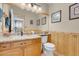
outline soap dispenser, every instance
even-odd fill
[[[23,36],[23,31],[21,31],[21,36]]]

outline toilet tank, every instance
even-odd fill
[[[41,39],[42,43],[43,44],[47,43],[48,37],[47,35],[41,35]]]

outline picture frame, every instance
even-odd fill
[[[79,3],[75,3],[69,6],[69,20],[78,19],[79,17]]]
[[[54,23],[61,22],[61,10],[58,11],[51,14],[51,23]]]
[[[40,24],[40,19],[36,20],[36,25],[39,26]]]
[[[46,16],[41,19],[41,24],[44,25],[46,24]]]
[[[30,24],[32,25],[33,24],[33,20],[30,20]]]

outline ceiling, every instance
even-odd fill
[[[23,9],[23,5],[22,7],[21,3],[11,3],[9,4],[11,8],[18,10],[23,10],[23,12],[31,13],[36,14],[36,13],[30,11],[24,10]],[[46,3],[36,3],[36,4],[41,6],[42,8],[42,13],[39,13],[43,15],[48,15],[48,9],[49,5]]]

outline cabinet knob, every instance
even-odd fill
[[[6,48],[6,46],[3,46],[3,48]]]
[[[25,42],[24,44],[26,44]]]
[[[22,45],[23,45],[23,43],[19,44]]]

